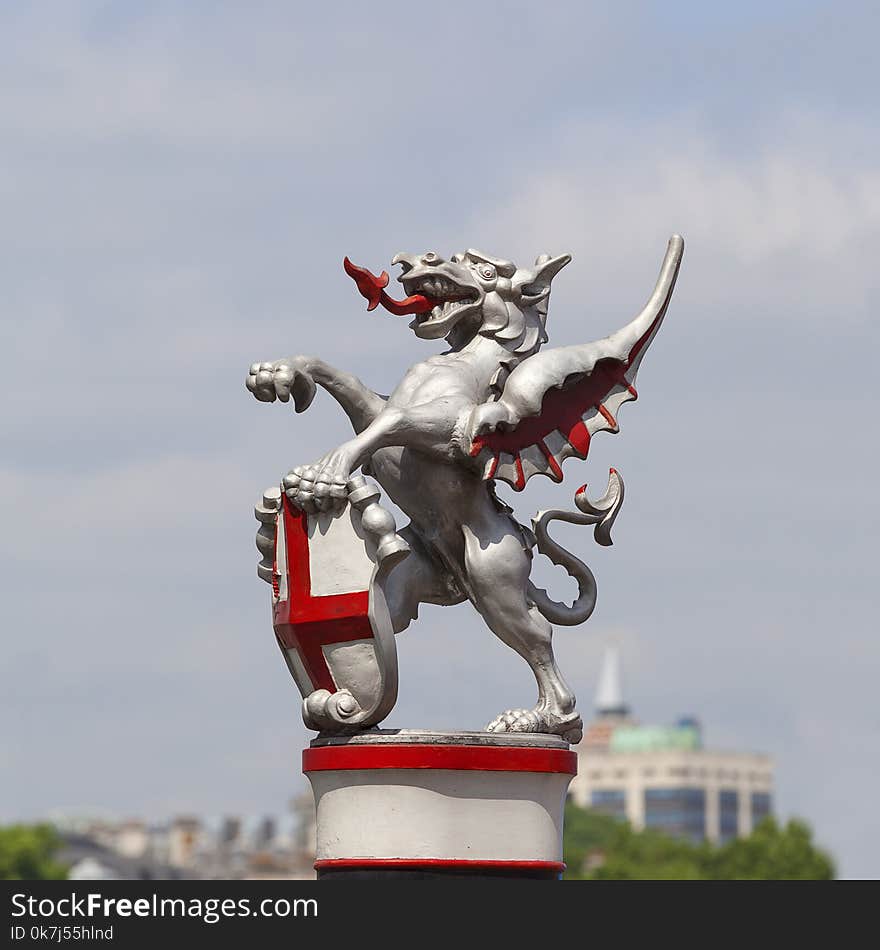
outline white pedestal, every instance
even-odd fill
[[[303,770],[312,784],[317,810],[316,868],[319,878],[417,878],[449,876],[553,879],[562,874],[562,813],[569,783],[576,772],[577,757],[561,739],[542,735],[471,733],[434,733],[404,730],[371,732],[343,738],[315,739],[303,754]]]

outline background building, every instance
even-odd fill
[[[773,764],[769,757],[758,753],[713,751],[703,747],[700,723],[693,717],[682,718],[673,726],[639,725],[624,699],[619,658],[615,649],[608,648],[604,658],[595,700],[596,718],[586,729],[583,741],[577,748],[579,759],[578,773],[569,792],[576,804],[628,820],[635,829],[653,828],[694,841],[707,840],[718,843],[749,834],[754,826],[772,811],[773,789]]]
[[[63,841],[58,858],[70,868],[70,878],[78,880],[137,879],[314,879],[314,808],[310,792],[291,802],[291,814],[282,816],[227,816],[222,818],[187,815],[153,823],[137,819],[119,821],[109,818],[79,818],[55,815],[53,822]]]

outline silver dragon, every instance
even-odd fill
[[[532,530],[518,523],[494,490],[498,479],[520,491],[535,473],[561,482],[565,458],[586,458],[592,436],[601,431],[617,432],[619,406],[637,396],[634,384],[638,367],[667,310],[682,258],[683,238],[671,237],[656,286],[643,310],[625,327],[597,342],[544,350],[550,284],[571,257],[541,255],[530,268],[470,250],[445,259],[436,253],[396,255],[406,299],[398,302],[387,295],[388,273],[376,276],[346,260],[346,269],[373,308],[380,304],[393,313],[414,315],[410,327],[420,340],[446,340],[449,349],[413,366],[388,398],[377,394],[355,377],[308,355],[252,364],[245,385],[260,402],[293,401],[297,413],[307,409],[320,385],[342,406],[356,435],[311,464],[294,468],[282,482],[289,499],[305,511],[339,511],[346,503],[346,483],[358,468],[373,476],[411,521],[401,532],[413,551],[389,575],[386,592],[395,633],[407,628],[423,603],[449,605],[469,599],[493,633],[525,659],[537,680],[538,702],[533,709],[507,709],[487,726],[489,732],[532,732],[556,734],[571,742],[579,741],[583,727],[572,692],[559,671],[553,654],[551,622],[570,626],[589,619],[596,603],[596,584],[589,567],[550,538],[547,525],[555,520],[592,525],[599,544],[611,544],[610,528],[623,500],[623,481],[613,468],[603,497],[590,502],[583,487],[575,494],[576,511],[542,511],[532,519]],[[571,607],[555,601],[529,581],[534,547],[575,578],[580,592]]]

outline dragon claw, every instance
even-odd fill
[[[315,466],[309,465],[297,467],[285,476],[282,483],[286,494],[291,503],[309,513],[329,512],[335,514],[341,512],[347,503],[348,496],[346,480],[322,468],[320,464]]]
[[[258,401],[270,403],[279,400],[286,403],[293,399],[295,411],[301,412],[308,408],[316,392],[316,386],[308,367],[308,360],[302,357],[294,357],[273,362],[256,362],[251,364],[245,383],[246,387]]]
[[[574,712],[561,715],[539,707],[531,710],[521,709],[510,709],[500,714],[487,725],[486,731],[492,733],[534,733],[558,735],[568,742],[574,744],[581,740],[583,733],[583,724],[580,715]]]

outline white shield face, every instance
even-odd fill
[[[273,614],[275,632],[291,673],[304,698],[318,690],[336,691],[348,689],[363,708],[373,701],[382,679],[375,646],[375,634],[370,617],[371,584],[376,568],[375,542],[362,531],[360,511],[349,505],[341,514],[307,514],[286,501],[277,521],[276,558],[277,592]]]

